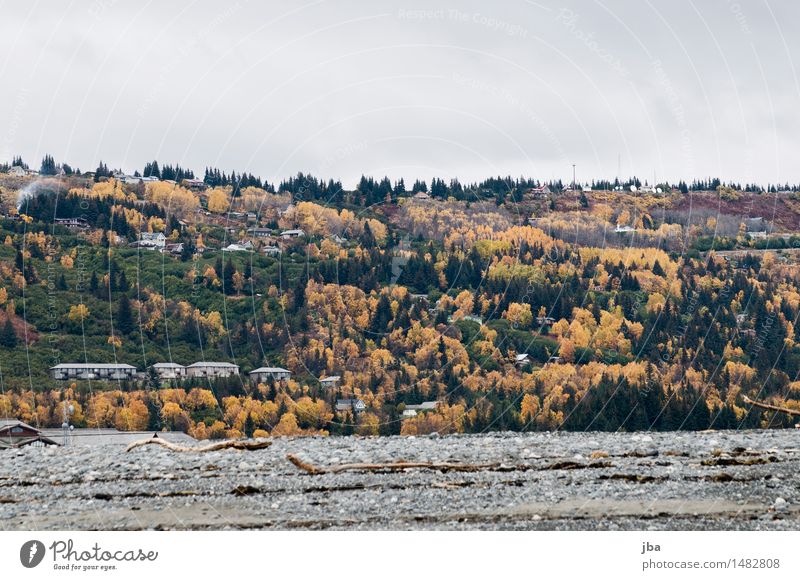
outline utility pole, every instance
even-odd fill
[[[576,165],[574,164],[572,165],[573,169],[573,176],[572,189],[575,190],[576,188]]]

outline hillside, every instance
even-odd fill
[[[492,179],[473,186],[418,183],[408,193],[403,185],[364,178],[353,192],[303,174],[275,187],[251,176],[166,179],[137,180],[96,173],[92,175],[2,176],[0,235],[0,355],[2,378],[0,413],[45,426],[61,425],[63,400],[73,403],[75,424],[136,429],[170,427],[204,438],[260,434],[480,432],[490,430],[654,430],[790,426],[792,419],[751,409],[742,402],[742,394],[800,409],[800,349],[796,324],[800,308],[798,272],[792,252],[749,252],[753,249],[800,246],[793,230],[800,218],[795,192],[682,191],[678,186],[658,192],[603,189],[541,193],[538,181]],[[187,364],[203,360],[239,364],[242,377],[161,384],[146,370],[157,361]],[[47,369],[65,362],[129,363],[145,374],[140,381],[53,381]],[[251,385],[245,373],[260,366],[284,367],[293,373],[290,381]],[[142,233],[165,234],[164,252],[141,245]],[[335,411],[336,399],[362,399],[364,412]],[[746,229],[758,216],[770,222],[768,235]],[[437,400],[434,410],[403,414],[407,406]],[[324,389],[318,379],[335,374],[343,378],[335,389]],[[292,228],[304,231],[297,238],[279,235]],[[717,256],[713,250],[740,250],[735,256]]]

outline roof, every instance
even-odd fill
[[[519,361],[527,360],[528,358],[528,354],[524,353],[522,354],[517,354],[516,356],[516,360]]]
[[[9,418],[2,418],[0,421],[0,430],[9,427],[18,426],[29,429],[38,432],[40,430],[20,420]]]
[[[248,374],[267,373],[291,373],[286,369],[278,367],[260,367],[253,370]]]
[[[164,362],[162,363],[156,363],[151,366],[154,368],[185,368],[184,365],[176,364],[178,363],[168,362]]]
[[[131,369],[136,370],[136,367],[128,364],[110,363],[62,363],[50,368],[50,370],[75,368],[80,369]]]
[[[187,366],[186,368],[207,367],[217,367],[238,368],[238,365],[233,364],[228,362],[218,362],[200,361]]]
[[[147,438],[152,438],[154,431],[133,431],[125,432],[114,429],[80,428],[71,429],[70,444],[79,446],[127,445],[135,441]],[[164,432],[158,431],[158,437],[170,442],[178,444],[191,444],[197,442],[194,438],[182,432]],[[64,430],[60,429],[46,429],[41,433],[57,442],[62,440]]]
[[[341,377],[337,375],[333,375],[335,376],[330,376],[320,379],[320,382],[332,382],[337,381],[341,379]]]
[[[301,229],[290,229],[292,230],[287,230],[283,231],[280,235],[303,235],[304,231]]]

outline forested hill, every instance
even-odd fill
[[[573,191],[559,183],[499,178],[472,185],[419,180],[411,186],[365,177],[354,191],[344,191],[340,182],[301,175],[274,186],[252,176],[206,169],[203,181],[185,169],[168,166],[168,178],[156,164],[145,177],[115,175],[102,165],[95,174],[0,176],[0,372],[0,413],[41,425],[61,425],[63,401],[72,401],[77,425],[183,429],[198,437],[307,433],[362,434],[476,432],[490,430],[656,430],[790,426],[792,419],[749,408],[742,395],[800,409],[799,281],[795,250],[800,200],[794,191],[710,182],[658,186],[598,182]],[[129,363],[143,372],[156,362],[188,364],[202,360],[238,363],[242,377],[160,384],[151,374],[133,382],[57,382],[48,377],[48,367],[65,362]],[[289,381],[250,384],[245,373],[262,366],[287,368],[293,375]],[[163,250],[147,247],[141,234],[164,233]],[[336,410],[338,399],[363,400],[364,409]],[[336,388],[322,387],[320,377],[341,376]],[[428,401],[436,404],[413,412],[407,407]],[[757,212],[766,207],[777,217],[767,220]]]

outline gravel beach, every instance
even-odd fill
[[[225,450],[206,453],[177,453],[152,444],[126,453],[124,445],[110,445],[12,449],[0,452],[0,519],[4,530],[275,529],[389,529],[716,530],[799,530],[800,522],[800,434],[796,430],[689,433],[550,433],[367,438],[276,438],[270,448],[258,451]],[[291,453],[320,468],[347,463],[413,461],[500,464],[490,469],[464,473],[415,469],[383,473],[354,471],[310,475],[285,459]]]

